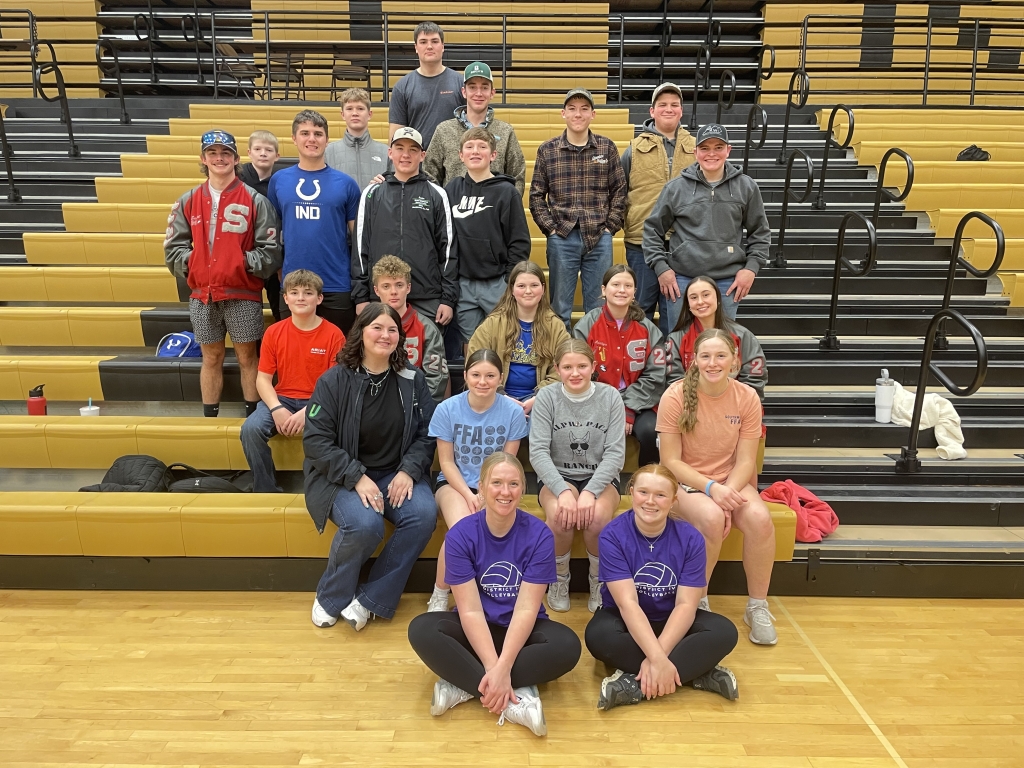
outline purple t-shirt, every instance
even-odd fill
[[[668,618],[675,606],[677,587],[703,588],[706,584],[706,560],[705,543],[701,534],[689,523],[668,519],[665,530],[659,537],[647,538],[640,533],[634,522],[635,512],[631,510],[617,517],[604,528],[600,536],[600,553],[599,578],[604,583],[631,579],[636,587],[640,607],[650,621],[662,621]],[[605,584],[602,588],[603,607],[616,606],[610,591]]]
[[[460,585],[475,579],[479,590],[483,611],[488,622],[507,627],[510,623],[521,583],[550,584],[557,578],[553,534],[544,522],[517,508],[515,523],[504,537],[498,538],[491,533],[486,523],[486,510],[465,517],[449,530],[445,538],[446,561],[446,580],[449,585]],[[542,602],[537,618],[548,618]]]

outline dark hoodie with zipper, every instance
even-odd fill
[[[714,186],[706,181],[698,163],[694,163],[666,183],[643,227],[643,253],[648,264],[658,276],[670,269],[679,275],[691,277],[706,275],[715,279],[732,278],[741,268],[756,272],[767,263],[770,240],[770,230],[760,191],[755,181],[727,162],[723,180]],[[671,229],[671,235],[666,248],[665,237]]]
[[[497,174],[478,183],[467,175],[454,177],[444,188],[450,202],[454,227],[459,248],[459,275],[461,279],[480,280],[492,280],[498,277],[508,277],[516,264],[529,259],[531,250],[531,237],[521,197],[511,176]]]
[[[412,290],[408,298],[411,303],[430,306],[442,303],[454,309],[458,300],[458,266],[451,211],[445,191],[420,172],[404,183],[389,171],[382,183],[369,185],[362,193],[357,214],[355,240],[357,245],[352,250],[352,301],[356,304],[373,300],[371,285],[372,267],[385,255],[395,255],[411,267]]]

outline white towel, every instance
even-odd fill
[[[964,439],[960,424],[960,418],[953,405],[949,400],[934,393],[927,393],[924,398],[920,429],[924,429],[934,427],[935,438],[938,445],[937,453],[940,458],[948,460],[966,459],[967,453],[963,446]],[[900,426],[910,426],[912,418],[915,398],[915,392],[903,388],[898,382],[894,382],[895,390],[892,409],[891,422]]]

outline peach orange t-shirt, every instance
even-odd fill
[[[718,482],[724,482],[735,465],[735,452],[740,439],[759,439],[761,435],[761,422],[762,408],[755,389],[733,379],[729,379],[729,386],[721,396],[713,397],[698,390],[698,420],[692,432],[683,434],[678,425],[684,406],[683,380],[670,386],[662,397],[659,405],[656,429],[660,433],[680,434],[682,447],[681,460],[705,476]]]

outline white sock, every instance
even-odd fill
[[[599,557],[588,552],[589,566],[589,574],[592,579],[598,579],[599,567]]]
[[[748,596],[748,600],[747,607],[748,609],[756,607],[768,607],[767,599],[756,599]]]
[[[450,589],[441,589],[435,585],[431,599],[435,597],[447,597],[449,593]]]
[[[564,580],[568,578],[570,570],[570,563],[571,551],[561,556],[556,556],[556,569],[558,577]]]

